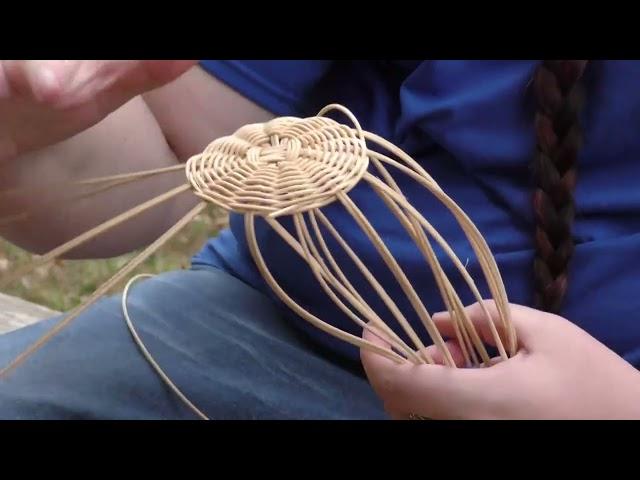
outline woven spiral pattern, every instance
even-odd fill
[[[281,117],[265,123],[246,125],[232,135],[220,138],[211,143],[202,153],[189,159],[186,168],[187,177],[196,195],[233,212],[273,217],[285,214],[299,213],[324,206],[334,201],[338,192],[346,192],[353,188],[367,171],[369,161],[365,140],[357,130],[323,117],[305,118]]]

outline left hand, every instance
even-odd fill
[[[194,60],[0,60],[0,162],[15,159],[25,154],[63,141],[95,125],[134,97],[167,84],[179,77],[196,64]]]
[[[397,364],[377,354],[366,351],[361,351],[361,358],[370,382],[394,419],[407,419],[414,415],[438,419],[640,419],[640,372],[586,332],[564,318],[525,307],[511,304],[510,308],[519,343],[518,354],[505,361],[500,361],[487,368],[453,368],[442,365]],[[490,332],[483,313],[478,304],[467,307],[468,316],[486,343],[492,344]],[[434,320],[443,335],[453,337],[453,329],[447,312],[434,315]],[[450,340],[452,354],[460,366],[462,358],[455,342]],[[384,346],[384,341],[366,331],[364,337],[371,341]],[[493,303],[486,301],[486,306],[496,321],[498,315]],[[430,346],[431,356],[440,357],[435,347]]]

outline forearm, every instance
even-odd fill
[[[181,170],[140,180],[79,200],[63,201],[63,197],[71,198],[81,192],[80,187],[72,187],[68,182],[103,176],[177,165],[178,159],[167,143],[161,128],[142,97],[137,97],[93,127],[69,139],[50,147],[11,160],[0,165],[0,190],[20,188],[30,193],[6,197],[0,203],[0,219],[23,212],[31,212],[24,220],[11,222],[0,227],[0,234],[20,246],[34,252],[42,253],[112,217],[183,182],[184,174]],[[71,258],[113,256],[149,243],[173,221],[191,202],[184,194],[180,199],[163,204],[74,251]],[[61,182],[67,183],[62,190]]]
[[[0,164],[0,189],[40,185],[37,195],[14,197],[11,202],[0,201],[0,234],[19,245],[35,252],[45,251],[130,208],[186,181],[183,170],[143,180],[139,180],[103,193],[59,206],[47,199],[58,196],[55,183],[178,165],[203,149],[214,139],[231,133],[244,124],[265,121],[274,116],[251,102],[200,69],[194,68],[169,84],[137,97],[88,130],[54,146]],[[188,192],[163,204],[74,251],[72,257],[113,256],[149,243],[170,226],[195,203],[196,199]],[[2,226],[2,219],[12,212],[35,209],[40,213],[24,221]]]

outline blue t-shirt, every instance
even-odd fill
[[[538,61],[286,61],[201,61],[205,69],[253,101],[277,115],[311,116],[328,103],[341,103],[354,112],[363,127],[395,143],[416,159],[466,212],[485,237],[498,264],[511,302],[527,305],[532,303],[533,230],[531,161],[535,146],[533,121],[534,105],[529,84]],[[640,174],[640,61],[598,61],[590,62],[584,76],[587,100],[583,115],[584,145],[580,153],[576,191],[577,215],[574,230],[576,249],[570,268],[569,287],[562,314],[640,368],[640,190],[637,185]],[[267,265],[285,290],[302,306],[332,324],[360,336],[361,330],[328,299],[307,267],[276,234],[259,223],[258,236]],[[398,222],[368,187],[359,185],[350,195],[367,215],[404,268],[431,313],[445,308],[428,267]],[[216,266],[269,293],[254,267],[245,242],[242,218],[233,214],[230,229],[210,241],[193,262]],[[490,296],[474,253],[453,217],[430,195],[397,177],[412,202],[445,238],[465,264],[485,297]],[[325,211],[419,331],[424,328],[377,253],[341,207],[329,206]],[[395,321],[341,249],[331,244],[331,250],[372,306],[395,327]],[[285,308],[285,315],[320,342],[355,359],[358,351],[307,324]],[[441,249],[435,250],[465,304],[476,301]]]

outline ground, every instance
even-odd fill
[[[13,295],[57,311],[66,311],[79,304],[103,282],[108,279],[137,252],[133,252],[127,255],[106,260],[88,261],[59,261],[53,264],[40,267],[32,274],[27,276],[4,290],[6,294]],[[154,273],[188,267],[191,256],[199,250],[208,238],[214,236],[225,225],[226,215],[215,207],[211,207],[193,221],[191,225],[147,260],[135,273]],[[0,239],[0,276],[22,264],[28,262],[31,257],[28,253]],[[124,286],[125,281],[119,288]]]

